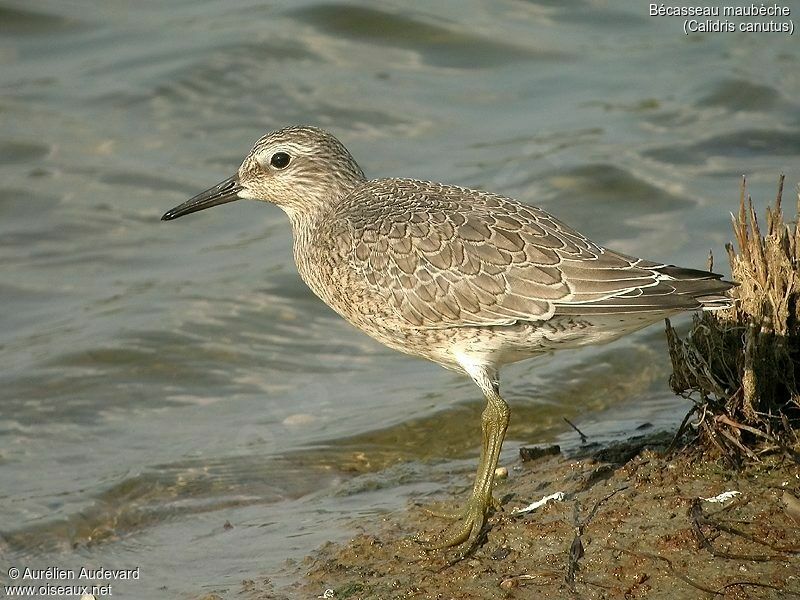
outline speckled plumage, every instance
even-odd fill
[[[163,215],[165,220],[240,198],[268,201],[282,207],[291,220],[294,237],[294,256],[300,275],[314,293],[355,326],[390,347],[469,374],[487,396],[481,460],[476,483],[460,524],[439,546],[476,542],[490,505],[493,474],[508,419],[508,408],[499,394],[499,370],[503,365],[557,349],[609,341],[680,311],[723,305],[728,301],[722,294],[732,285],[713,273],[675,267],[628,256],[599,246],[543,210],[487,192],[409,179],[367,179],[351,155],[333,135],[313,127],[290,127],[267,134],[257,142],[234,176]]]
[[[558,338],[565,347],[605,341],[681,310],[700,308],[704,294],[716,293],[728,287],[707,273],[680,269],[622,255],[601,247],[540,209],[491,193],[409,179],[382,179],[358,183],[350,193],[327,206],[309,235],[295,251],[300,271],[313,290],[343,316],[379,340],[405,352],[431,358],[451,368],[458,368],[444,339],[461,342],[465,336],[455,328],[469,328],[472,338],[486,336],[485,343],[472,345],[483,354],[498,353],[497,367],[512,360],[503,360],[503,339],[513,344],[517,359],[532,355],[551,350]],[[540,324],[551,321],[559,323],[560,336]],[[330,290],[344,287],[345,293],[331,295]],[[439,342],[432,350],[430,339]]]

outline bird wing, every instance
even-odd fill
[[[349,267],[383,303],[410,326],[421,328],[506,325],[519,321],[543,321],[558,313],[572,314],[652,311],[667,312],[700,306],[696,300],[678,293],[659,270],[665,266],[630,257],[602,248],[541,209],[489,193],[416,180],[388,179],[369,181],[349,195],[336,212],[349,231]]]

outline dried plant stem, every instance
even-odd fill
[[[694,413],[702,407],[703,417],[698,425],[699,437],[706,445],[735,463],[759,460],[758,455],[768,445],[770,449],[780,449],[796,461],[799,454],[797,430],[800,426],[800,397],[796,375],[800,361],[800,280],[797,275],[800,262],[800,194],[798,194],[798,215],[792,223],[785,223],[782,205],[785,179],[780,176],[775,204],[767,209],[763,236],[752,200],[747,192],[746,180],[742,179],[738,214],[731,215],[735,244],[726,244],[733,279],[740,285],[731,291],[734,302],[733,307],[696,316],[688,336],[682,340],[667,320],[667,334],[673,368],[670,384],[675,392],[695,401]]]

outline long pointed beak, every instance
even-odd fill
[[[161,220],[172,220],[187,214],[199,211],[222,204],[231,202],[239,199],[238,193],[243,189],[239,182],[238,174],[227,179],[213,187],[193,197],[187,201],[175,207],[168,211],[162,216]]]

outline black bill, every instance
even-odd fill
[[[162,216],[161,220],[171,220],[185,215],[239,199],[238,193],[243,188],[239,183],[238,175],[236,175],[197,195],[168,211]]]

